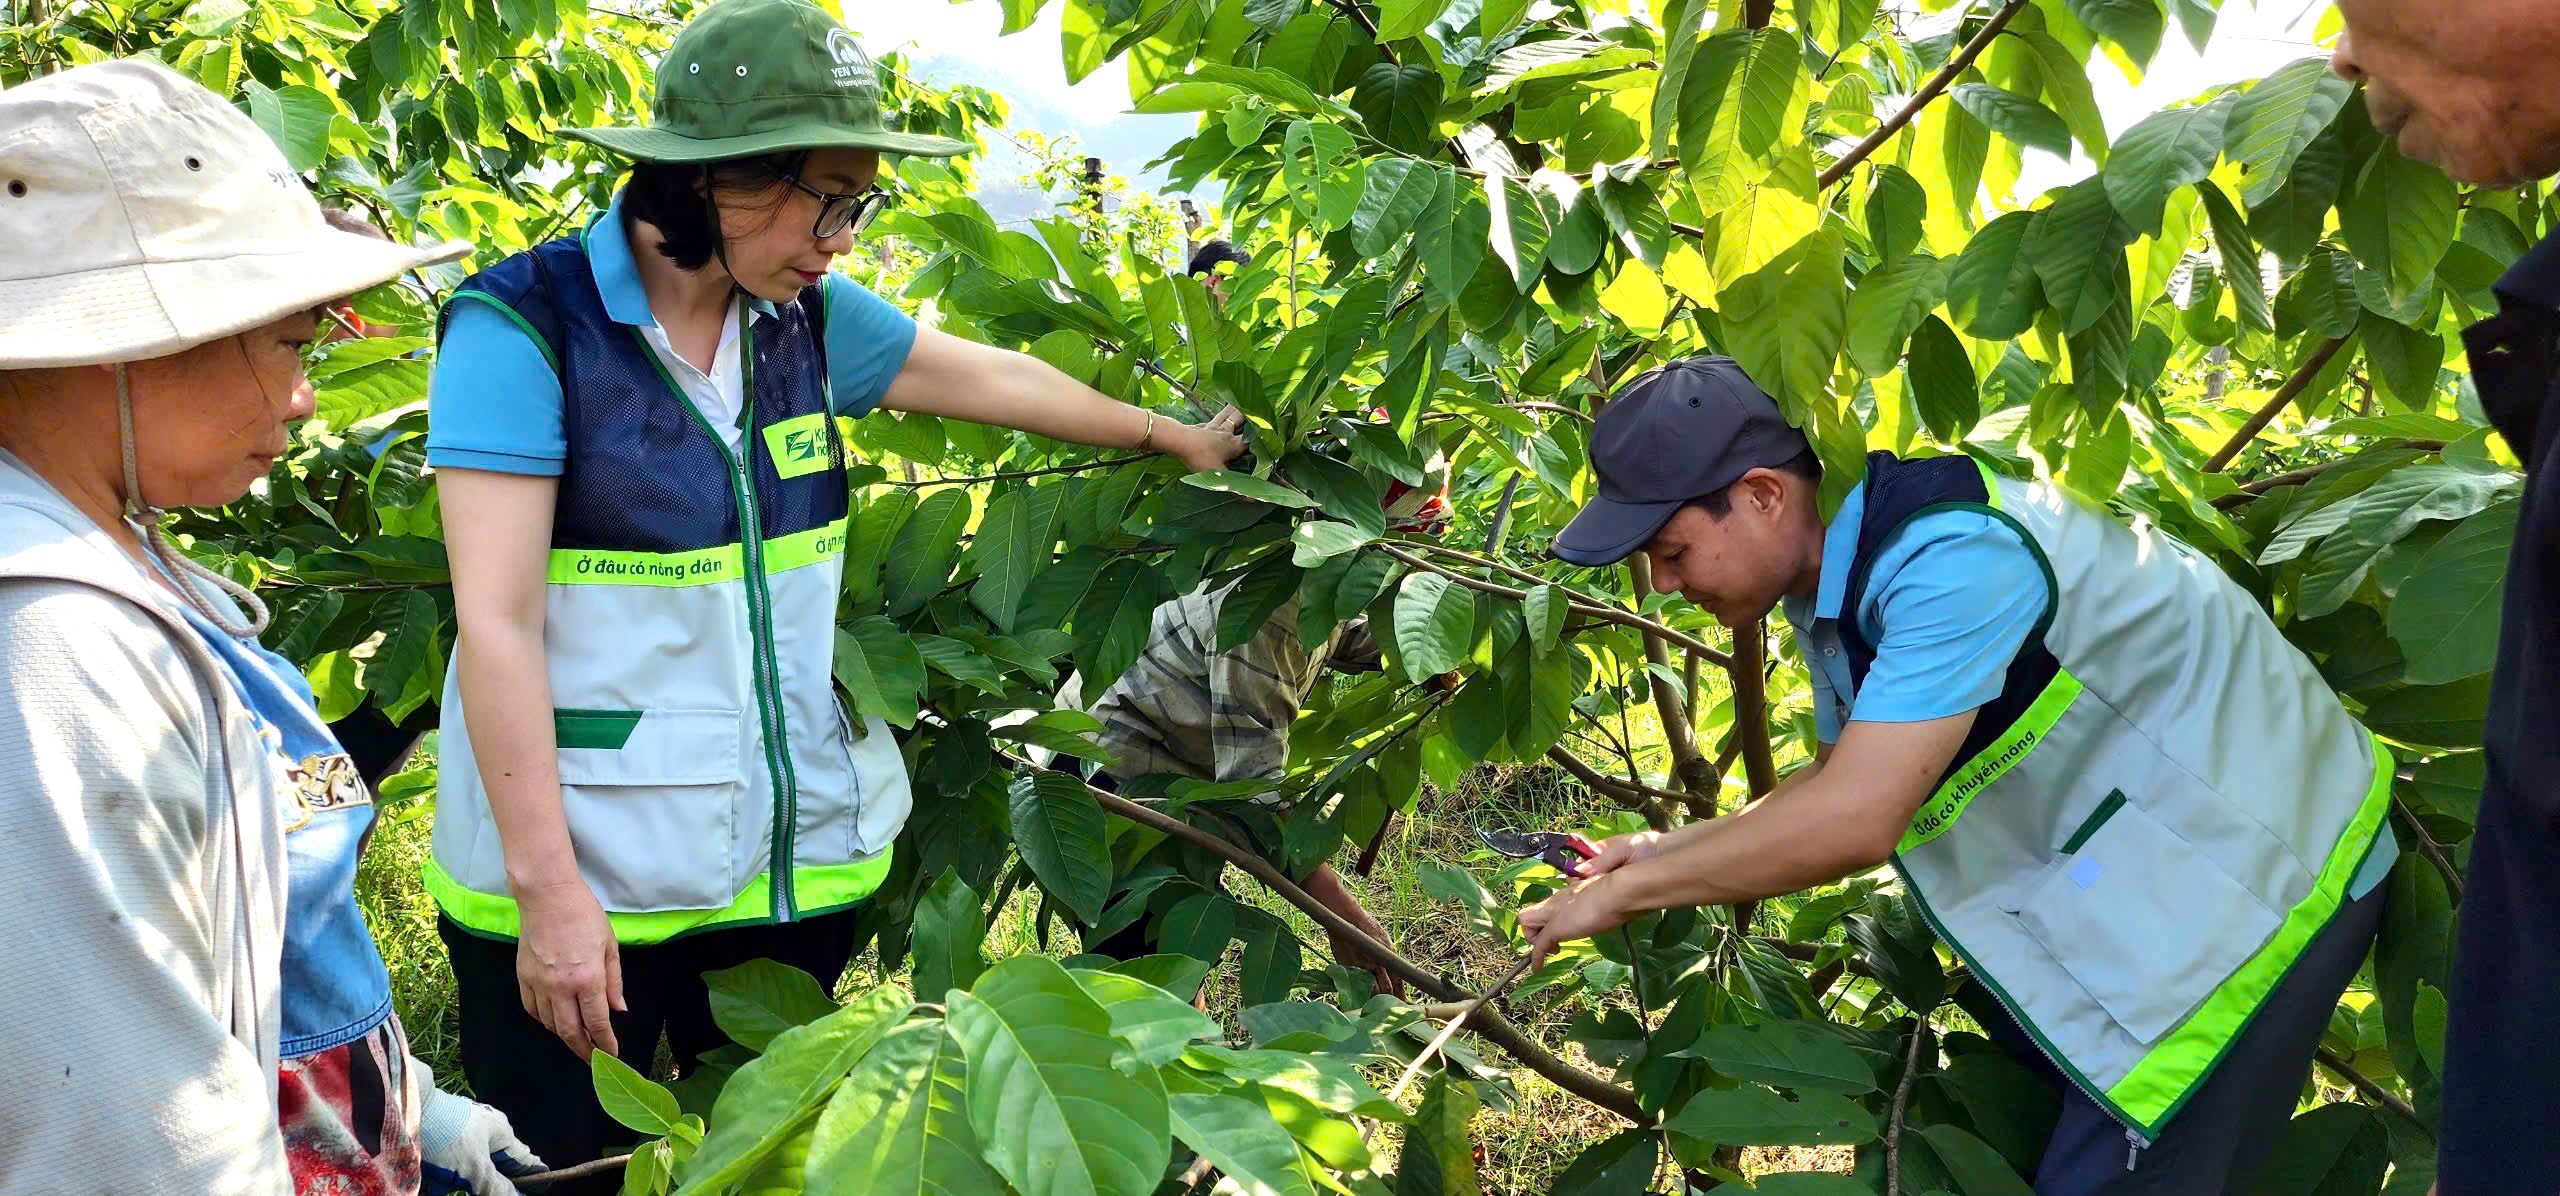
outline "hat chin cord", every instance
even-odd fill
[[[194,561],[171,546],[161,525],[166,512],[144,501],[139,477],[128,369],[122,362],[115,364],[117,410],[125,490],[123,515],[142,537],[144,549],[179,583],[173,587],[188,605],[224,633],[240,639],[255,639],[271,622],[266,605],[252,590]],[[240,610],[220,611],[196,586],[187,582],[190,577],[204,580],[233,598],[248,613],[245,622],[239,620]],[[236,335],[232,340],[255,379],[257,375]],[[258,383],[263,396],[265,388],[261,378]]]

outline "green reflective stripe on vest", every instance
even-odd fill
[[[823,526],[765,541],[763,548],[765,573],[773,575],[838,557],[845,549],[848,519],[839,519]]]
[[[1896,849],[1908,853],[1951,829],[1970,801],[2018,763],[2042,741],[2082,692],[2082,683],[2067,671],[2057,669],[2053,679],[2003,738],[1988,745],[1938,789],[1917,812]]]
[[[729,905],[714,910],[682,910],[607,914],[618,943],[635,946],[659,943],[693,933],[735,925],[771,923],[771,873],[759,873]],[[791,877],[799,917],[806,918],[853,905],[867,899],[886,878],[893,852],[886,848],[875,855],[849,863],[798,868]],[[479,892],[457,883],[430,855],[423,868],[424,886],[440,910],[463,928],[483,937],[514,939],[522,933],[518,905],[509,897]]]
[[[1983,480],[1987,496],[1985,501],[1987,505],[1996,511],[2002,507],[2001,479],[1988,465],[1977,459],[1974,463]],[[2033,538],[2027,537],[2031,544]],[[2024,536],[2023,528],[2020,535]]]
[[[642,585],[668,587],[696,586],[735,581],[743,576],[743,554],[735,544],[708,549],[665,554],[606,550],[554,549],[549,554],[548,581],[553,584],[582,585]],[[842,518],[824,526],[767,540],[762,546],[766,573],[777,573],[834,558],[843,552],[848,522]]]
[[[2288,912],[2270,940],[2206,998],[2194,1013],[2146,1054],[2140,1063],[2106,1092],[2106,1099],[2148,1133],[2154,1133],[2180,1108],[2311,942],[2344,905],[2346,890],[2374,845],[2388,811],[2395,761],[2379,739],[2374,739],[2375,773],[2371,788],[2325,862],[2309,893]]]

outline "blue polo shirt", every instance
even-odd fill
[[[465,302],[454,307],[441,339],[430,386],[427,449],[429,465],[541,476],[559,476],[566,453],[562,393],[557,375],[532,335],[489,304]],[[912,350],[918,328],[912,318],[850,278],[832,274],[822,280],[826,304],[824,337],[832,407],[839,416],[856,417],[876,408]],[[581,237],[607,314],[616,321],[637,327],[656,325],[625,228],[622,193],[618,192],[606,212],[586,228]],[[772,314],[771,303],[750,297],[750,311]]]

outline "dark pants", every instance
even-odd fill
[[[2315,938],[2197,1091],[2168,1123],[2155,1143],[2135,1154],[2123,1126],[2066,1080],[2007,1016],[1988,1002],[1968,1002],[1995,1041],[2054,1083],[2064,1095],[2061,1111],[2034,1180],[2037,1196],[2207,1196],[2239,1189],[2288,1125],[2337,1000],[2360,967],[2376,934],[2388,884],[2345,906]]]
[[[590,1067],[522,1007],[516,975],[516,943],[479,938],[441,916],[438,925],[456,977],[461,1020],[459,1042],[463,1069],[478,1099],[506,1113],[519,1137],[550,1166],[556,1169],[619,1153],[643,1137],[607,1116],[594,1095]],[[620,948],[625,1012],[611,1015],[620,1058],[648,1074],[662,1031],[671,1045],[678,1075],[684,1074],[706,1053],[730,1041],[712,1019],[702,974],[764,957],[806,971],[831,993],[852,955],[855,913],[849,910],[788,924],[708,931],[653,946]],[[551,1195],[619,1192],[619,1172],[585,1183],[557,1184],[543,1190]]]

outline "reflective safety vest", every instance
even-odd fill
[[[791,921],[859,903],[886,877],[891,844],[912,806],[908,778],[894,739],[877,717],[855,729],[834,696],[831,675],[849,501],[840,428],[830,414],[819,288],[740,328],[746,434],[737,453],[707,423],[636,329],[608,317],[580,241],[568,237],[514,256],[465,281],[453,301],[488,303],[523,327],[547,355],[561,385],[567,450],[553,521],[544,628],[562,802],[580,871],[624,943],[648,944],[706,928]],[[474,933],[512,939],[521,927],[461,698],[458,660],[445,682],[441,780],[426,886],[445,914]]]
[[[2252,599],[2208,559],[2153,527],[2130,527],[2051,486],[1998,478],[1965,456],[1906,461],[1871,453],[1865,511],[1846,585],[1841,631],[1854,680],[1862,684],[1876,650],[1856,624],[1870,564],[1911,518],[1950,507],[1986,513],[2013,528],[2044,567],[2048,612],[2010,665],[2001,695],[1981,709],[1972,732],[1901,840],[1893,861],[1927,920],[2063,1072],[2143,1143],[2153,1140],[2334,913],[2370,851],[2398,851],[2384,826],[2393,761]]]

